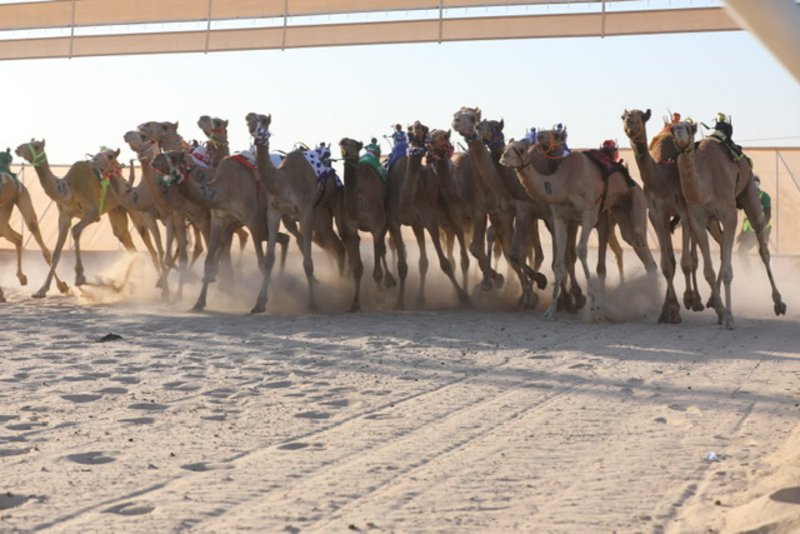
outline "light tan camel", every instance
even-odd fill
[[[360,161],[360,152],[364,144],[351,138],[342,138],[339,144],[344,165],[344,188],[342,222],[355,237],[355,249],[350,252],[352,269],[355,282],[355,291],[351,311],[360,309],[360,283],[363,272],[363,265],[358,244],[358,231],[369,232],[372,236],[374,256],[373,279],[380,290],[384,276],[384,270],[381,264],[385,262],[386,250],[385,240],[388,229],[385,203],[387,186],[375,168],[365,161]]]
[[[334,177],[330,176],[323,181],[319,180],[301,150],[291,151],[277,168],[273,166],[269,153],[271,115],[249,113],[246,117],[249,132],[253,136],[256,148],[258,174],[268,202],[267,222],[268,242],[264,264],[262,285],[252,313],[260,313],[265,311],[268,294],[268,288],[275,259],[275,246],[277,242],[279,225],[282,218],[286,217],[299,223],[303,264],[309,289],[308,306],[311,311],[317,310],[314,286],[314,266],[311,252],[312,234],[316,235],[317,240],[327,249],[332,249],[338,260],[341,274],[343,270],[344,246],[333,230],[333,203],[337,194]]]
[[[469,152],[477,175],[483,183],[489,196],[488,213],[495,231],[495,235],[500,241],[507,259],[519,280],[522,291],[520,302],[525,308],[535,308],[539,299],[533,291],[534,282],[544,288],[545,280],[542,275],[529,267],[526,262],[526,252],[530,247],[529,239],[534,233],[532,226],[537,224],[537,219],[549,220],[552,216],[547,205],[528,196],[515,177],[513,171],[504,169],[494,161],[491,154],[477,128],[481,120],[481,109],[462,107],[454,116],[452,124],[454,130],[463,136],[468,145]],[[491,287],[491,280],[486,278],[490,268],[484,251],[482,255],[487,263],[481,266],[484,277],[481,287],[485,289]]]
[[[165,258],[159,230],[156,222],[157,216],[154,205],[147,189],[142,183],[135,188],[128,182],[133,180],[133,167],[131,167],[131,178],[127,182],[122,176],[122,166],[118,160],[120,150],[106,148],[94,155],[91,160],[92,166],[100,172],[104,179],[110,182],[109,188],[114,194],[120,205],[126,209],[128,213],[137,212],[136,218],[145,227],[136,229],[141,235],[146,234],[152,237],[155,247],[146,241],[154,266],[159,276],[157,287],[161,287],[163,296],[168,295],[168,291],[166,275],[168,270],[164,262]]]
[[[651,116],[651,110],[642,111],[637,109],[624,110],[622,117],[624,130],[630,141],[643,183],[649,206],[648,215],[657,236],[660,252],[660,263],[662,272],[667,282],[667,289],[659,321],[666,323],[681,323],[680,309],[673,281],[676,264],[671,235],[671,221],[677,217],[686,222],[686,204],[681,193],[678,168],[676,162],[677,150],[673,137],[668,134],[655,136],[651,151],[649,147],[646,125]],[[684,304],[689,309],[700,311],[704,309],[697,287],[696,273],[697,267],[696,250],[691,240],[691,232],[687,222],[682,225],[682,241],[681,268],[685,278]]]
[[[621,248],[615,237],[614,228],[619,226],[623,238],[634,250],[648,273],[655,273],[657,267],[647,242],[647,203],[645,194],[641,186],[631,180],[625,193],[615,202],[606,204],[607,208],[598,214],[598,260],[596,271],[601,284],[604,285],[606,274],[606,253],[609,246],[616,252],[618,265],[621,265],[622,257]],[[560,166],[566,146],[566,128],[550,130],[539,130],[534,151],[544,156],[550,164],[552,169],[556,169]],[[628,172],[624,168],[617,171],[622,174]],[[586,151],[582,153],[588,156],[593,152]],[[624,271],[620,268],[621,279]]]
[[[29,191],[22,182],[13,175],[0,171],[0,235],[14,244],[17,258],[17,271],[16,275],[21,285],[27,285],[27,278],[22,269],[22,255],[23,237],[10,226],[9,222],[14,206],[18,209],[27,227],[39,246],[46,262],[51,265],[52,256],[42,238],[38,223],[38,218],[33,206]],[[57,279],[57,284],[61,293],[66,293],[69,287],[63,282]],[[11,159],[10,150],[6,150],[6,157],[10,163]],[[5,302],[1,288],[0,290],[0,302]]]
[[[677,163],[680,176],[681,191],[687,206],[688,223],[703,255],[704,275],[712,290],[711,303],[717,313],[719,323],[729,330],[735,327],[732,311],[731,284],[733,275],[731,260],[737,221],[737,205],[742,206],[749,220],[753,221],[759,243],[759,252],[770,280],[775,315],[785,314],[786,307],[777,288],[771,271],[768,244],[764,232],[764,215],[747,157],[735,162],[724,146],[714,138],[703,139],[695,147],[696,123],[689,121],[682,121],[674,125],[671,132],[678,150]],[[719,221],[722,227],[721,246],[721,261],[719,279],[715,275],[706,228],[714,221]],[[725,286],[725,304],[720,297],[720,280]]]
[[[515,170],[521,183],[530,195],[550,203],[553,211],[554,236],[556,245],[555,276],[552,302],[543,316],[549,320],[555,317],[560,289],[567,275],[567,226],[570,221],[581,222],[580,237],[576,248],[588,285],[591,319],[602,318],[602,285],[598,288],[592,281],[587,260],[587,246],[590,233],[597,223],[599,214],[610,206],[617,204],[628,192],[628,185],[620,172],[612,173],[606,182],[600,170],[586,155],[574,151],[564,158],[555,172],[549,175],[542,174],[531,164],[530,141],[526,140],[509,143],[501,158],[501,163]]]
[[[438,215],[439,178],[432,167],[424,167],[422,163],[429,131],[428,127],[417,121],[408,128],[409,147],[407,156],[399,158],[389,170],[387,202],[389,233],[397,247],[399,287],[398,298],[395,307],[402,310],[405,306],[404,293],[407,272],[406,253],[401,232],[402,225],[410,226],[415,234],[419,250],[419,270],[420,280],[417,298],[417,305],[423,305],[425,301],[425,286],[428,263],[424,231],[428,232],[438,257],[441,269],[452,283],[460,304],[469,304],[469,297],[456,280],[452,267],[443,250],[440,237],[440,223]]]
[[[21,145],[16,150],[16,154],[33,165],[44,191],[57,204],[59,215],[59,233],[49,272],[43,285],[32,297],[43,299],[50,287],[69,231],[71,226],[76,256],[76,285],[81,285],[86,282],[80,249],[80,236],[85,227],[100,220],[101,215],[107,213],[114,234],[129,252],[134,252],[135,248],[128,230],[128,215],[112,192],[102,195],[102,176],[87,160],[74,163],[64,178],[57,178],[51,171],[45,152],[45,141],[32,141]],[[132,211],[131,216],[138,231],[145,228],[138,213]],[[149,243],[149,235],[145,232],[141,236],[145,243]],[[72,226],[72,218],[79,218],[79,222]]]

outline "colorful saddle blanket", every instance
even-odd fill
[[[250,147],[250,149],[236,153],[232,157],[246,167],[255,170],[257,169],[256,164],[256,154],[255,147]],[[277,168],[285,158],[284,154],[276,153],[270,153],[270,158],[273,166]]]
[[[592,150],[582,151],[601,171],[604,181],[607,181],[610,176],[615,172],[620,172],[624,177],[628,187],[633,187],[637,184],[631,177],[627,168],[620,163],[614,160],[601,150],[594,149]]]
[[[744,158],[752,169],[752,162],[749,157],[744,154],[741,146],[735,143],[723,132],[717,129],[709,134],[708,138],[721,144],[727,151],[735,163],[737,162]]]
[[[382,182],[386,183],[388,176],[388,172],[382,165],[380,161],[374,154],[368,152],[361,156],[359,160],[359,164],[363,163],[367,164],[373,168],[379,176]]]
[[[212,168],[213,164],[213,160],[212,155],[205,146],[201,146],[196,147],[190,151],[190,155],[195,165],[204,169],[208,169]]]
[[[325,181],[330,177],[334,178],[334,182],[337,189],[343,187],[343,183],[331,165],[331,152],[328,146],[322,145],[314,149],[302,152],[304,156],[316,174],[318,182],[324,186]]]

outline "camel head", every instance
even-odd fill
[[[15,153],[18,156],[29,162],[35,166],[46,161],[45,148],[45,140],[38,141],[32,138],[29,143],[21,144],[16,148]]]
[[[177,134],[178,123],[177,121],[173,123],[166,121],[162,122],[154,121],[150,121],[139,125],[137,129],[149,137],[159,142],[168,134]]]
[[[155,155],[159,152],[158,144],[155,140],[149,137],[144,133],[138,130],[133,130],[128,132],[124,135],[124,139],[132,150],[136,152],[140,160],[152,160]]]
[[[429,135],[429,140],[426,147],[427,149],[427,154],[426,156],[429,161],[434,161],[440,159],[450,159],[454,151],[453,146],[450,141],[451,134],[450,130],[446,131],[438,129],[433,129]]]
[[[510,140],[500,158],[500,163],[505,166],[516,169],[521,169],[529,164],[529,157],[528,152],[531,147],[531,143],[529,139],[524,138],[518,141]]]
[[[693,148],[698,125],[692,119],[688,119],[674,124],[671,129],[671,134],[674,139],[677,149],[681,151],[689,151]]]
[[[504,125],[504,120],[497,121],[484,119],[480,121],[476,127],[477,132],[483,142],[492,150],[505,148],[505,139],[503,131]]]
[[[256,144],[265,144],[270,136],[269,129],[271,122],[271,115],[264,115],[251,112],[246,115],[246,121],[250,135],[254,138]]]
[[[472,137],[477,136],[476,128],[481,119],[481,112],[480,108],[475,108],[463,107],[454,114],[452,125],[452,128],[461,135],[465,137]]]
[[[547,130],[539,130],[537,133],[535,148],[541,152],[547,157],[559,157],[563,154],[567,139],[567,131],[565,127]]]
[[[621,117],[626,135],[633,141],[646,139],[646,123],[651,116],[651,110],[642,111],[637,109],[630,110],[625,109]]]
[[[214,145],[227,144],[227,131],[228,121],[215,117],[211,117],[207,115],[203,115],[199,119],[197,123],[200,128],[209,141]]]
[[[363,143],[350,138],[342,138],[339,143],[342,158],[346,160],[358,160],[360,152],[363,147]]]
[[[101,172],[104,178],[119,177],[121,176],[122,164],[117,160],[121,150],[115,149],[103,148],[91,158],[91,165],[96,169]]]
[[[416,121],[408,127],[408,136],[410,145],[416,147],[424,147],[427,141],[428,137],[429,128],[421,123],[420,121]]]
[[[182,182],[187,179],[190,165],[187,161],[188,154],[185,151],[179,150],[177,151],[168,151],[157,154],[151,163],[154,170],[165,177],[163,180],[167,185],[171,185]]]

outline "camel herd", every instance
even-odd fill
[[[396,308],[403,309],[408,268],[402,226],[411,227],[420,248],[418,302],[424,302],[427,269],[426,233],[431,240],[441,267],[461,304],[470,304],[467,289],[471,255],[477,262],[482,280],[475,291],[490,291],[504,285],[504,277],[492,267],[492,250],[500,250],[520,284],[519,306],[534,309],[548,280],[539,272],[545,257],[539,237],[539,220],[553,236],[551,302],[543,316],[551,320],[559,310],[574,311],[588,304],[591,318],[602,318],[606,249],[610,246],[620,262],[616,226],[650,275],[658,271],[647,242],[648,218],[658,239],[661,269],[668,287],[658,322],[680,323],[680,307],[673,281],[676,263],[670,234],[679,220],[682,233],[681,267],[687,282],[683,300],[687,309],[704,309],[697,286],[697,247],[702,253],[704,275],[712,292],[708,303],[726,329],[735,326],[731,308],[732,253],[738,208],[743,209],[757,232],[759,252],[771,284],[775,314],[786,313],[772,274],[763,213],[747,158],[736,161],[715,138],[695,142],[697,126],[690,120],[669,124],[649,144],[646,127],[651,111],[627,110],[622,115],[623,128],[631,143],[643,186],[633,181],[621,165],[600,161],[590,152],[566,150],[566,129],[542,130],[533,138],[505,141],[503,121],[484,120],[480,109],[464,107],[455,112],[451,128],[463,138],[467,151],[454,153],[450,130],[431,129],[417,121],[408,127],[408,151],[386,170],[362,156],[363,143],[344,137],[339,144],[344,171],[343,184],[332,172],[320,172],[302,147],[281,156],[270,153],[270,115],[249,113],[245,121],[255,146],[254,158],[229,153],[227,121],[203,115],[198,122],[208,141],[201,147],[187,143],[177,132],[177,122],[146,122],[123,136],[141,164],[141,182],[123,178],[118,150],[104,149],[90,160],[76,162],[62,179],[51,173],[43,141],[32,140],[17,147],[16,154],[34,167],[44,191],[58,206],[58,238],[52,256],[40,236],[30,198],[23,184],[2,173],[0,234],[15,243],[19,258],[22,238],[7,225],[11,210],[16,204],[51,268],[34,297],[45,297],[54,278],[60,291],[69,291],[55,273],[69,231],[73,234],[76,259],[76,286],[86,282],[80,248],[81,231],[107,214],[114,233],[127,250],[134,250],[127,218],[144,241],[158,274],[163,298],[171,294],[167,276],[174,267],[180,272],[177,294],[181,295],[189,258],[189,236],[194,232],[194,259],[206,249],[202,286],[193,310],[205,309],[209,284],[231,269],[230,250],[236,235],[242,244],[251,235],[263,280],[252,313],[264,312],[278,244],[283,265],[292,236],[301,250],[308,287],[308,308],[316,310],[313,243],[335,258],[341,275],[355,280],[351,311],[359,310],[362,267],[359,232],[370,233],[374,249],[372,278],[382,291],[396,287]],[[592,277],[586,254],[591,230],[598,230],[599,251],[596,277]],[[719,273],[713,269],[708,234],[719,243],[721,254]],[[585,297],[574,272],[579,261],[588,285]],[[454,243],[460,245],[460,278],[453,267]],[[387,236],[396,253],[394,266],[387,259]],[[166,248],[162,242],[160,225],[166,230]],[[17,276],[25,284],[19,260]]]

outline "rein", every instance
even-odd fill
[[[31,164],[35,167],[37,167],[47,163],[47,157],[45,151],[43,150],[37,153],[33,145],[29,143],[27,145],[31,154],[32,159],[31,160]]]

